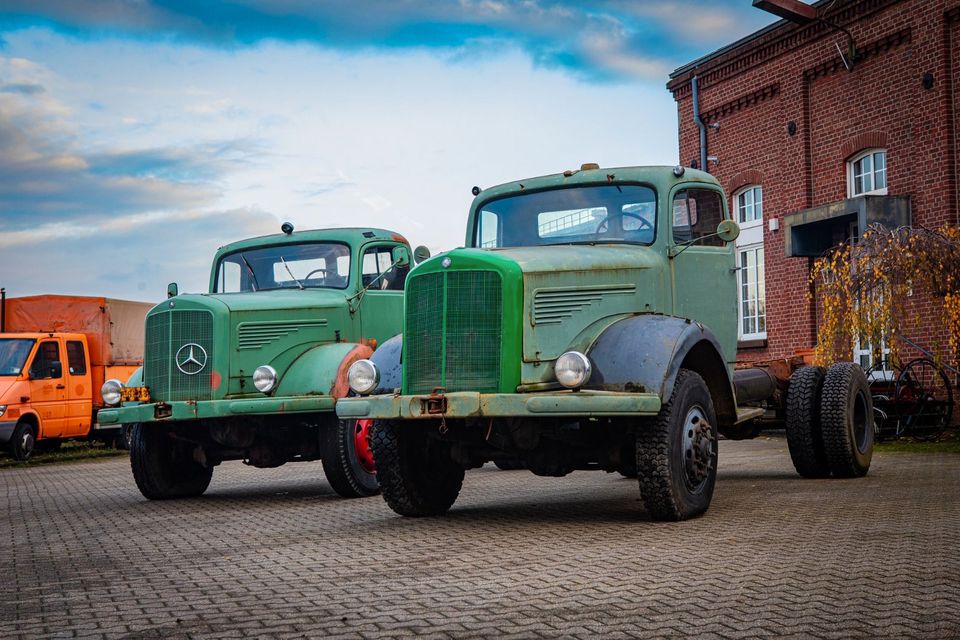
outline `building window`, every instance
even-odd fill
[[[868,194],[877,195],[887,195],[886,151],[881,149],[872,149],[861,153],[850,160],[848,164],[848,190],[850,197]]]
[[[735,197],[736,209],[738,213],[738,222],[742,225],[747,225],[762,222],[762,187],[758,186],[749,186],[736,193]]]
[[[765,298],[764,256],[764,249],[762,244],[745,247],[737,247],[739,274],[739,340],[766,339]]]
[[[763,228],[763,194],[761,185],[749,185],[735,192],[733,198],[734,209],[741,228],[741,233],[736,242],[737,249],[738,285],[738,337],[740,341],[766,339],[765,293]]]

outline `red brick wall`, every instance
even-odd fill
[[[846,161],[853,154],[871,147],[887,148],[888,194],[912,196],[913,225],[932,227],[959,222],[954,125],[957,103],[953,88],[960,85],[960,0],[838,0],[827,14],[852,32],[860,55],[852,73],[843,68],[835,45],[846,47],[845,35],[818,25],[780,27],[677,76],[668,85],[678,103],[680,160],[686,165],[699,158],[699,132],[692,119],[691,75],[698,75],[701,115],[707,123],[719,122],[720,130],[708,129],[708,153],[718,159],[708,167],[729,193],[758,177],[763,187],[767,326],[767,348],[740,350],[737,358],[745,361],[786,356],[815,345],[816,312],[808,297],[809,259],[784,257],[784,230],[769,232],[767,220],[847,197]],[[923,346],[940,350],[947,335],[935,321],[921,322],[909,335]],[[933,302],[919,299],[910,302],[920,319],[930,319]],[[921,86],[924,73],[933,73],[935,85],[928,91]],[[796,134],[788,136],[787,125],[796,122]]]

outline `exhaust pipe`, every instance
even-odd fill
[[[5,288],[0,288],[0,333],[5,333],[6,331],[5,320],[6,322],[6,295]]]

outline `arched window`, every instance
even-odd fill
[[[736,249],[738,276],[738,337],[740,341],[766,339],[765,286],[763,230],[763,194],[761,185],[749,185],[735,192],[733,198],[734,211],[742,230],[736,242]]]
[[[850,197],[868,194],[875,195],[887,195],[887,174],[886,149],[870,149],[860,153],[849,160],[847,164],[848,182],[848,193]]]

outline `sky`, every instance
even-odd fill
[[[57,292],[159,302],[172,280],[184,291],[206,291],[212,254],[220,246],[246,237],[276,233],[284,220],[299,229],[370,225],[392,229],[436,252],[462,245],[472,189],[595,163],[605,167],[677,163],[677,113],[665,83],[671,70],[775,21],[745,0],[604,0],[577,2],[546,0],[209,0],[0,0],[0,284],[12,296]]]

